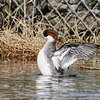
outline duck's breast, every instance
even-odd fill
[[[51,65],[49,64],[53,64],[49,61],[51,60],[47,57],[46,56],[44,52],[43,53],[43,48],[39,53],[37,57],[37,63],[40,70],[43,75],[52,75],[52,69],[50,67]]]

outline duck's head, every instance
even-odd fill
[[[47,38],[49,42],[53,42],[57,40],[58,34],[58,32],[52,29],[46,29],[45,31],[44,29],[43,35],[42,33],[43,37]]]

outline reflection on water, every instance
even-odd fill
[[[45,100],[52,100],[50,99],[57,100],[71,100],[73,99],[80,100],[78,99],[82,100],[91,99],[89,100],[93,99],[97,100],[97,99],[99,100],[100,96],[100,81],[97,81],[97,79],[94,79],[97,77],[94,78],[90,81],[91,78],[89,77],[85,78],[87,77],[82,78],[84,77],[73,77],[75,78],[69,77],[64,77],[58,78],[60,77],[54,77],[40,76],[36,81],[36,88],[37,100],[41,100],[43,98]]]
[[[12,61],[14,62],[1,62],[0,65],[0,100],[8,100],[15,99],[19,100],[23,99],[24,100],[28,99],[35,100],[74,100],[100,100],[100,71],[92,70],[79,70],[81,69],[74,67],[78,65],[76,63],[72,70],[69,70],[71,74],[75,73],[77,75],[75,76],[71,76],[69,75],[60,77],[56,76],[54,77],[38,75],[38,73],[40,73],[37,67],[36,62],[26,62],[24,61],[20,62],[16,62]],[[100,65],[99,61],[98,63],[95,63],[95,66]]]

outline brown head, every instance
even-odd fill
[[[43,36],[45,37],[49,39],[50,39],[51,36],[54,40],[56,40],[58,36],[58,32],[52,29],[46,29],[45,31],[44,29]]]

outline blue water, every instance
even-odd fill
[[[0,100],[13,100],[11,99],[18,100],[28,100],[26,99],[33,100],[100,100],[100,71],[96,70],[81,70],[80,68],[76,68],[77,66],[72,67],[71,71],[65,76],[60,77],[58,76],[53,77],[47,76],[42,76],[40,72],[37,67],[36,62],[28,62],[24,61],[18,62],[10,61],[8,62],[1,62],[0,65]]]

